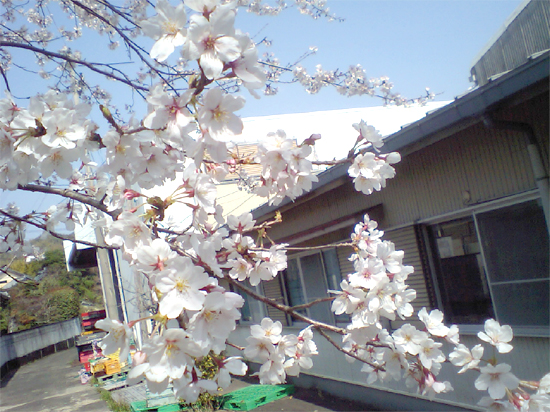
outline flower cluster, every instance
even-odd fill
[[[403,319],[411,316],[413,312],[411,302],[417,295],[405,282],[414,268],[402,264],[403,251],[396,251],[392,242],[382,240],[383,232],[377,229],[377,224],[366,215],[362,223],[357,224],[352,235],[352,241],[357,251],[351,258],[356,271],[341,282],[341,291],[332,291],[336,296],[331,308],[336,315],[349,314],[351,322],[343,339],[343,348],[346,352],[348,361],[361,360],[364,364],[362,371],[367,373],[367,382],[372,383],[376,381],[399,380],[406,375],[407,381],[424,394],[432,397],[437,393],[446,392],[452,389],[448,382],[439,382],[435,379],[441,368],[441,363],[446,359],[441,350],[442,343],[434,341],[433,336],[451,338],[457,334],[454,328],[450,329],[442,325],[442,313],[434,309],[429,315],[424,308],[419,314],[419,318],[425,323],[427,331],[421,331],[407,323],[390,334],[383,326],[383,318],[395,321],[396,315]]]
[[[257,195],[270,198],[270,203],[277,205],[287,196],[293,199],[299,196],[305,191],[310,191],[313,183],[319,180],[312,172],[312,163],[306,158],[312,153],[310,138],[297,147],[295,142],[287,137],[284,131],[278,129],[276,133],[271,133],[260,143],[257,158],[257,162],[263,165],[261,178],[254,190]]]
[[[313,365],[311,357],[318,354],[316,344],[312,341],[313,337],[312,326],[309,326],[301,331],[298,336],[291,334],[282,336],[282,324],[278,321],[274,322],[269,318],[264,318],[259,325],[255,325],[251,326],[251,336],[247,338],[248,345],[244,351],[244,355],[251,360],[256,360],[262,363],[259,372],[260,383],[265,384],[277,384],[284,383],[287,375],[292,376],[298,376],[302,369],[309,370]]]
[[[511,366],[505,363],[497,363],[496,355],[487,360],[483,360],[484,347],[480,344],[474,346],[471,350],[463,344],[458,344],[449,355],[449,359],[454,366],[462,367],[458,374],[470,370],[478,371],[479,375],[474,383],[475,388],[481,391],[487,390],[489,396],[484,396],[478,404],[490,410],[504,410],[508,411],[527,410],[550,410],[550,374],[545,375],[539,382],[519,380],[511,371]],[[478,332],[479,340],[490,344],[498,353],[510,353],[514,347],[510,344],[513,338],[513,331],[509,325],[500,325],[495,319],[488,319],[485,323],[483,332]],[[480,366],[480,362],[484,362],[485,366]],[[534,394],[527,392],[537,390]]]
[[[196,365],[197,359],[201,359],[208,354],[182,329],[168,329],[160,336],[153,337],[134,358],[134,366],[127,377],[130,382],[136,382],[146,377],[148,389],[154,393],[159,393],[167,389],[168,385],[172,383],[175,395],[186,403],[192,403],[196,402],[200,393],[207,392],[215,394],[219,387],[227,387],[229,373],[240,375],[245,375],[247,368],[238,358],[225,358],[221,356],[212,356],[216,362],[218,370],[213,379],[201,379],[202,373]]]
[[[73,172],[72,162],[81,159],[87,163],[88,152],[98,150],[98,145],[92,140],[96,126],[86,118],[92,107],[84,103],[76,104],[57,92],[49,91],[45,95],[31,97],[27,110],[17,106],[10,96],[0,100],[0,189],[14,190],[20,185],[24,185],[40,178],[46,180],[54,174],[63,179],[71,179]]]
[[[147,278],[154,299],[158,304],[158,319],[186,319],[182,329],[168,329],[161,335],[155,335],[142,351],[142,361],[130,372],[133,379],[146,378],[151,391],[162,391],[172,382],[177,395],[192,403],[201,391],[215,391],[218,386],[228,386],[229,372],[242,369],[241,362],[234,359],[224,364],[221,355],[226,348],[226,339],[235,328],[244,302],[240,295],[227,291],[218,284],[218,279],[208,274],[215,274],[223,278],[223,269],[227,268],[229,277],[242,281],[248,278],[253,285],[273,277],[286,267],[286,253],[278,248],[267,250],[256,247],[250,237],[243,234],[253,229],[254,222],[250,213],[228,217],[228,227],[234,232],[231,236],[225,228],[203,233],[187,233],[174,239],[152,238],[151,229],[134,213],[125,210],[110,226],[105,239],[108,244],[124,248],[124,256],[132,266]],[[103,346],[110,352],[127,344],[127,328],[116,322],[105,321],[97,326],[111,332]],[[195,362],[209,355],[219,360],[221,383],[202,378]],[[246,266],[249,271],[238,269],[239,265]]]
[[[255,286],[259,284],[261,280],[267,281],[272,279],[281,271],[287,268],[286,250],[283,245],[276,245],[267,250],[258,249],[251,237],[243,235],[243,233],[252,229],[255,223],[250,213],[244,213],[238,217],[232,216],[228,217],[228,226],[236,232],[229,238],[224,239],[223,244],[227,258],[226,266],[229,270],[228,274],[232,279],[236,279],[241,282],[248,279],[251,285]]]
[[[34,254],[35,252],[31,244],[25,241],[25,228],[26,224],[12,218],[12,216],[18,216],[19,212],[19,208],[13,204],[9,204],[5,213],[0,214],[0,253],[4,253],[9,252],[17,257],[21,256]]]
[[[240,295],[227,291],[219,285],[216,278],[209,277],[202,266],[195,264],[190,257],[177,255],[165,240],[158,238],[150,242],[150,234],[145,235],[147,228],[132,221],[133,217],[128,217],[120,227],[111,228],[109,242],[124,238],[126,257],[132,265],[147,277],[154,297],[158,302],[158,319],[186,319],[184,329],[167,329],[160,335],[154,335],[144,346],[138,356],[134,358],[134,366],[129,375],[134,381],[146,378],[150,391],[161,392],[166,389],[169,383],[173,384],[176,395],[188,402],[195,402],[201,392],[208,391],[213,393],[217,391],[218,385],[223,387],[228,386],[229,372],[243,375],[247,369],[235,359],[224,363],[222,353],[226,348],[226,341],[229,335],[235,328],[244,301]],[[121,353],[127,353],[130,333],[128,326],[115,321],[99,321],[96,326],[110,333],[102,343],[105,355],[121,349]],[[196,364],[203,358],[209,354],[219,360],[219,373],[214,380],[201,379],[201,373]],[[130,234],[140,234],[131,239]],[[133,240],[126,244],[127,239]]]
[[[355,189],[367,195],[372,193],[374,190],[379,191],[386,186],[386,180],[395,177],[395,169],[390,165],[400,162],[401,158],[399,153],[394,152],[387,154],[378,154],[371,152],[364,152],[356,155],[348,171],[349,176],[353,178]],[[373,127],[368,125],[361,119],[361,122],[353,125],[359,133],[356,145],[372,148],[377,152],[383,145],[382,135]]]

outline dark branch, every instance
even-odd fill
[[[376,369],[383,371],[385,371],[385,369],[366,360],[361,358],[353,353],[344,349],[337,343],[323,330],[314,326],[317,331],[330,343],[339,351],[363,363],[367,364]]]
[[[93,207],[109,215],[114,219],[115,221],[120,214],[122,210],[109,211],[106,205],[99,201],[89,196],[67,189],[61,189],[32,184],[27,184],[25,185],[18,185],[18,189],[26,191],[44,193],[57,195],[75,200]]]
[[[100,69],[96,66],[106,66],[111,67],[107,64],[101,63],[93,63],[78,59],[59,53],[39,48],[31,45],[4,41],[0,41],[0,47],[8,47],[24,49],[53,58],[59,59],[86,67],[91,70],[107,77],[121,82],[129,86],[134,89],[144,91],[149,91],[149,88],[141,85],[136,84],[127,78],[120,77],[111,72]],[[123,73],[119,70],[115,70],[117,71]]]
[[[120,248],[109,246],[96,244],[96,243],[80,240],[76,240],[67,235],[60,234],[49,229],[46,224],[42,224],[38,223],[26,218],[13,215],[0,209],[0,214],[1,214],[14,220],[32,225],[47,232],[52,235],[52,236],[62,240],[68,240],[72,242],[98,248],[115,250]]]
[[[342,335],[346,334],[345,329],[314,320],[308,317],[298,313],[296,313],[294,308],[289,306],[277,303],[274,299],[265,297],[247,288],[237,281],[226,276],[228,282],[246,293],[255,299],[275,308],[291,316],[300,321],[313,325],[317,329],[329,330]]]

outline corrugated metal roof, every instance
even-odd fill
[[[483,49],[473,62],[471,71],[472,79],[478,86],[483,86],[494,77],[514,69],[525,63],[533,54],[550,49],[550,1],[527,0],[521,4],[503,26]]]

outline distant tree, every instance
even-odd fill
[[[23,259],[19,259],[14,261],[10,266],[13,270],[27,275],[31,277],[36,276],[39,270],[43,267],[43,263],[37,259],[27,262]]]
[[[48,314],[49,322],[53,323],[70,319],[79,315],[80,311],[80,298],[78,293],[73,288],[65,287],[50,293],[46,302],[45,312]]]

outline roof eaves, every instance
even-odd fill
[[[549,77],[550,68],[549,63],[550,50],[531,59],[521,66],[490,82],[458,98],[453,102],[428,114],[423,118],[403,128],[399,131],[385,138],[384,151],[389,152],[401,150],[462,121],[468,120],[482,115],[492,106],[524,89],[529,87]],[[347,164],[339,164],[318,175],[319,181],[313,184],[311,191],[303,196],[310,194],[346,174],[348,168]],[[292,202],[289,198],[285,198],[278,206],[265,204],[251,211],[256,219],[271,213]]]

